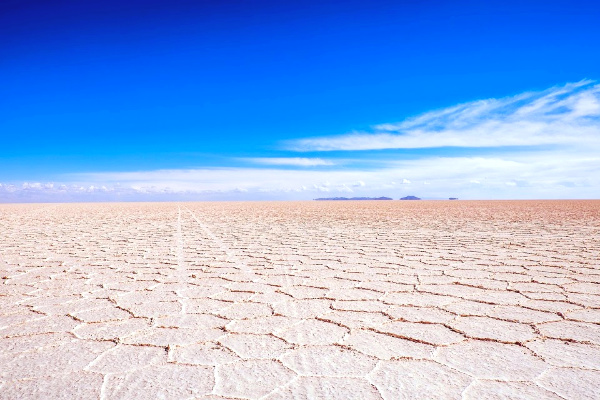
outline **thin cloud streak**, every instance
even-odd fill
[[[284,157],[276,158],[266,158],[243,158],[242,160],[248,161],[252,163],[259,164],[267,165],[290,166],[304,167],[323,166],[329,166],[335,164],[331,161],[318,158]]]
[[[399,123],[376,125],[372,133],[354,133],[338,136],[301,139],[285,143],[285,148],[294,151],[337,151],[455,147],[475,148],[481,147],[532,146],[545,146],[552,145],[600,149],[600,86],[590,81],[583,81],[553,88],[540,92],[530,92],[507,98],[476,101],[423,114]]]

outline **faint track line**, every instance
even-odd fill
[[[211,231],[209,227],[205,224],[188,208],[183,207],[188,211],[192,217],[198,224],[202,231],[212,240],[216,243],[219,247],[227,256],[228,260],[235,262],[239,266],[241,270],[245,272],[248,272],[252,269],[245,263],[236,255],[233,252],[228,246]]]
[[[178,205],[177,228],[176,236],[177,240],[177,248],[176,252],[177,260],[177,270],[181,273],[185,270],[184,249],[182,228],[181,217],[181,207]],[[182,298],[183,296],[177,290],[178,302],[182,305],[181,314],[186,316],[187,312],[187,304]]]
[[[183,245],[182,227],[181,220],[181,208],[182,207],[178,206],[177,230],[176,236],[177,238],[177,249],[176,253],[177,259],[177,265],[179,270],[184,270]]]

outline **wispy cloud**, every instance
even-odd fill
[[[399,149],[449,147],[469,147],[540,146],[556,145],[600,148],[600,85],[590,81],[583,81],[538,92],[530,92],[502,99],[491,99],[471,102],[440,110],[432,111],[398,123],[383,124],[375,126],[372,132],[362,132],[336,136],[308,138],[287,142],[284,147],[294,151],[313,151]]]
[[[332,196],[350,193],[359,196],[390,196],[396,198],[412,194],[425,198],[446,198],[450,197],[514,199],[523,198],[600,198],[600,86],[588,80],[538,92],[530,92],[508,98],[477,101],[427,113],[398,123],[374,126],[373,132],[299,140],[288,143],[289,148],[299,151],[309,150],[314,151],[340,150],[355,151],[350,158],[335,162],[320,158],[294,157],[298,153],[290,153],[290,157],[252,158],[243,160],[260,166],[231,168],[223,167],[67,174],[57,177],[55,182],[0,183],[0,201],[181,200],[211,200],[310,199],[325,193]],[[360,150],[399,148],[433,148],[445,146],[469,147],[469,156],[431,150],[406,159],[364,159]],[[480,152],[477,147],[493,148]],[[509,146],[522,146],[517,151]]]
[[[256,164],[286,166],[308,167],[319,166],[327,166],[334,165],[333,161],[326,160],[319,158],[312,158],[290,157],[270,158],[264,157],[266,158],[246,158],[242,159]]]

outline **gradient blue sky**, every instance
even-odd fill
[[[306,199],[328,196],[386,195],[396,197],[412,194],[427,198],[600,198],[600,10],[598,1],[214,1],[6,1],[0,2],[0,201],[283,199]]]

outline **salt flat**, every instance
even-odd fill
[[[245,398],[284,399],[587,399],[600,398],[600,201],[412,201],[374,202],[152,203],[0,205],[0,399],[56,399]]]

